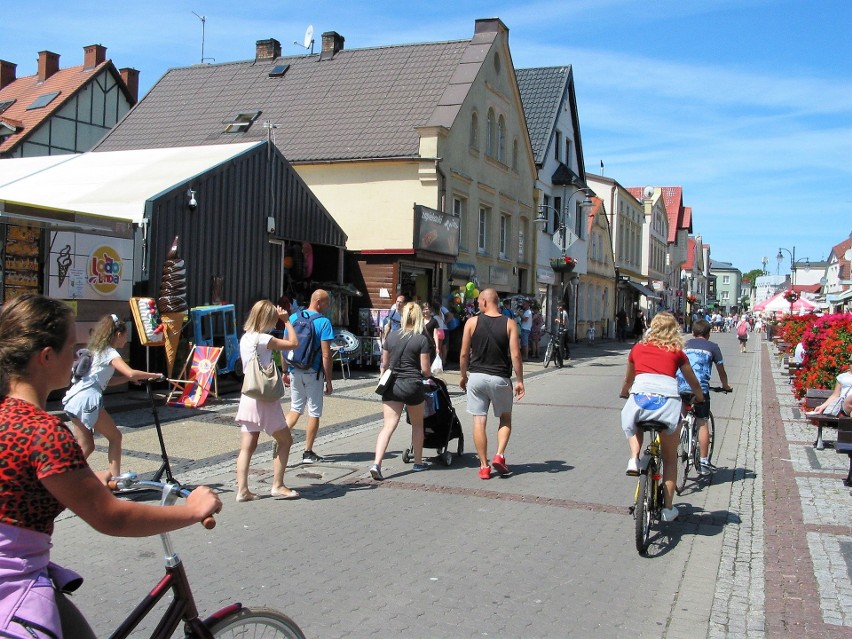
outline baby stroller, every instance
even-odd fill
[[[464,439],[460,421],[453,407],[445,382],[438,378],[432,377],[424,381],[428,386],[424,411],[424,449],[436,449],[438,456],[445,466],[452,465],[453,455],[449,450],[449,444],[451,440],[458,439],[456,454],[462,456],[464,448]],[[402,459],[405,464],[413,461],[412,446],[403,452]],[[406,418],[410,425],[410,418],[406,411]]]

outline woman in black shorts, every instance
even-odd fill
[[[394,372],[393,380],[386,388],[382,396],[384,424],[377,438],[374,463],[369,470],[373,479],[379,481],[383,480],[381,464],[390,440],[399,422],[403,407],[407,407],[412,429],[412,438],[415,472],[427,470],[430,465],[423,463],[422,455],[424,436],[424,409],[425,393],[423,380],[430,376],[430,340],[423,332],[423,313],[416,303],[408,302],[403,309],[400,329],[389,334],[383,345],[381,372],[390,367]]]

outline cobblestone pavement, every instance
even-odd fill
[[[172,535],[185,562],[202,615],[235,601],[283,610],[295,619],[309,637],[754,637],[811,636],[850,637],[850,495],[840,482],[846,473],[846,457],[810,447],[813,432],[796,417],[789,387],[766,344],[750,344],[751,353],[738,354],[734,335],[713,335],[722,347],[734,394],[712,396],[717,435],[715,462],[719,468],[710,483],[691,480],[677,502],[682,517],[672,524],[657,526],[648,557],[637,556],[632,539],[633,521],[628,511],[636,481],[623,476],[627,448],[618,424],[622,402],[618,397],[628,345],[609,343],[571,348],[576,358],[562,370],[527,364],[527,397],[515,406],[513,435],[506,456],[515,476],[486,482],[478,479],[469,418],[453,372],[445,375],[465,436],[465,456],[416,475],[400,458],[411,434],[404,420],[391,442],[381,485],[367,475],[380,422],[378,398],[372,393],[376,373],[357,373],[354,379],[335,382],[315,449],[327,459],[321,464],[300,464],[304,432],[297,428],[286,481],[303,495],[301,500],[234,504],[235,399],[228,396],[198,411],[162,407],[159,412],[175,476],[184,483],[204,483],[220,489],[225,506],[213,532],[194,527]],[[102,537],[72,515],[65,515],[55,528],[53,560],[84,572],[87,581],[75,599],[100,636],[106,636],[162,574],[159,540]],[[133,410],[119,410],[128,398],[109,398],[124,435],[125,467],[152,474],[161,464],[150,412],[136,394]],[[251,480],[262,494],[271,481],[271,440],[264,438],[253,459]],[[101,449],[90,459],[96,469],[107,465]]]

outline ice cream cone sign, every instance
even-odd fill
[[[186,272],[184,260],[180,258],[178,244],[180,237],[176,236],[173,241],[164,263],[159,297],[157,306],[162,320],[167,362],[167,376],[171,376],[179,344],[181,331],[185,322],[185,316],[188,309],[186,298]]]

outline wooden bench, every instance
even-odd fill
[[[848,487],[852,486],[852,418],[846,417],[841,417],[838,421],[838,434],[835,449],[837,453],[848,455],[850,462],[849,473],[843,483]]]
[[[796,363],[793,358],[789,356],[785,356],[782,360],[782,367],[786,369],[786,373],[788,377],[788,381],[792,382],[795,377],[796,372],[800,369],[801,365]]]
[[[838,423],[841,418],[837,416],[819,415],[812,417],[806,417],[811,423],[817,426],[817,438],[813,445],[816,449],[821,450],[826,447],[826,442],[823,441],[822,432],[824,426],[838,427]],[[805,411],[811,411],[817,406],[823,403],[831,395],[833,391],[829,389],[807,389],[805,397]],[[832,442],[827,442],[830,447]]]

